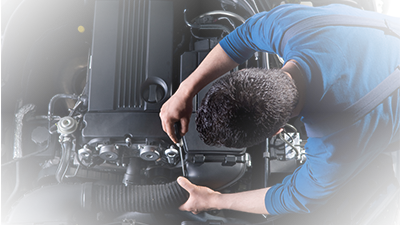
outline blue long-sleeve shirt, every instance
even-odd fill
[[[320,28],[313,28],[292,37],[283,49],[280,45],[282,37],[285,31],[296,22],[317,15],[348,15],[369,18],[387,18],[387,16],[342,5],[332,5],[321,7],[312,7],[288,4],[280,6],[268,12],[260,13],[250,18],[233,32],[220,41],[220,45],[231,58],[238,63],[242,63],[253,55],[254,51],[261,51],[278,54],[285,60],[294,59],[299,63],[306,82],[306,100],[305,105],[300,115],[305,125],[315,125],[315,119],[319,116],[344,109],[352,104],[370,91],[387,77],[400,63],[400,39],[374,28],[343,26],[331,26]],[[400,93],[399,89],[371,112],[355,123],[342,125],[331,131],[329,127],[321,127],[327,130],[327,135],[320,137],[310,137],[305,145],[307,161],[291,175],[285,178],[283,182],[272,186],[268,191],[265,197],[266,208],[271,215],[295,212],[302,213],[310,212],[328,201],[335,193],[379,154],[386,150],[390,144],[400,139]]]

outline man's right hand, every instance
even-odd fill
[[[185,93],[179,89],[171,97],[168,101],[164,103],[160,111],[159,115],[161,119],[163,129],[174,143],[176,143],[179,141],[175,134],[174,125],[177,121],[181,123],[181,130],[176,132],[180,132],[181,136],[185,135],[187,132],[190,119],[192,112],[192,101],[193,97],[189,94]]]
[[[174,130],[174,124],[179,121],[181,124],[181,136],[187,133],[190,117],[192,113],[192,99],[201,89],[214,80],[239,65],[229,57],[218,43],[205,58],[202,62],[190,76],[182,82],[180,86],[173,96],[166,102],[165,102],[160,111],[160,116],[163,129],[174,143],[178,143]]]

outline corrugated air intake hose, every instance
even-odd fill
[[[91,183],[85,183],[81,184],[75,183],[61,183],[54,185],[44,186],[30,192],[25,195],[18,201],[14,205],[10,211],[6,221],[11,224],[30,224],[34,221],[41,224],[48,223],[54,224],[54,221],[69,221],[72,214],[79,212],[83,209],[87,210],[109,212],[130,212],[153,213],[166,211],[176,209],[187,200],[188,194],[176,181],[165,184],[138,186],[110,185],[103,185]]]
[[[187,200],[189,196],[188,192],[184,189],[175,181],[167,184],[149,185],[136,185],[132,186],[116,185],[106,185],[87,183],[83,185],[81,203],[84,208],[101,210],[111,212],[136,212],[147,213],[163,211],[172,208],[177,208]]]

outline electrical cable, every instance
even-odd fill
[[[15,184],[14,188],[12,192],[8,198],[6,202],[6,205],[8,205],[14,197],[18,191],[20,184],[20,168],[19,161],[18,163],[17,161],[15,166],[16,166],[15,170],[16,176],[15,180]]]
[[[44,148],[40,150],[26,155],[8,162],[1,164],[2,167],[8,165],[9,165],[16,162],[29,158],[33,156],[44,152],[48,149],[50,144],[50,140],[49,139],[45,147]],[[50,137],[50,134],[49,135]]]

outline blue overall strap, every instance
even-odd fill
[[[293,37],[298,34],[302,32],[306,32],[310,29],[314,28],[330,26],[343,26],[366,27],[373,28],[382,30],[391,35],[396,36],[400,38],[400,22],[395,22],[389,19],[377,19],[360,17],[344,15],[326,15],[324,16],[314,16],[300,21],[289,28],[285,32],[280,43],[280,49],[284,52],[285,47],[288,41]]]
[[[394,72],[390,74],[386,79],[379,84],[372,90],[358,100],[356,102],[345,109],[336,113],[332,113],[323,115],[315,115],[313,119],[314,120],[313,124],[305,124],[306,129],[308,137],[322,137],[327,135],[336,131],[344,126],[352,124],[357,121],[370,112],[376,107],[385,99],[398,89],[400,88],[400,64]]]

